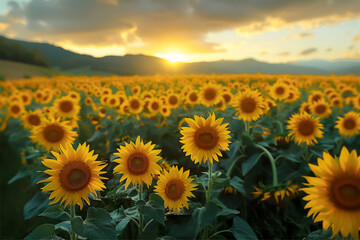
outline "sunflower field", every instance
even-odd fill
[[[60,76],[49,78],[35,78],[0,82],[1,200],[1,238],[20,239],[238,239],[359,239],[360,221],[360,157],[357,152],[360,148],[360,77],[354,75],[340,76],[240,74],[213,75],[166,75],[119,77]]]

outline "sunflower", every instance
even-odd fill
[[[192,192],[196,189],[196,184],[191,184],[192,180],[189,176],[189,170],[184,172],[182,168],[179,170],[177,166],[172,166],[169,171],[165,171],[164,174],[161,174],[158,181],[154,191],[163,198],[165,208],[169,208],[170,211],[176,210],[179,214],[182,208],[188,208],[188,197],[195,197]]]
[[[89,206],[90,204],[88,194],[96,194],[96,191],[100,191],[106,188],[101,179],[107,179],[99,175],[107,172],[101,171],[105,166],[106,164],[96,160],[98,155],[93,155],[93,151],[89,152],[89,146],[84,143],[83,145],[79,144],[76,150],[72,147],[70,143],[66,143],[65,145],[60,146],[60,152],[52,152],[56,159],[45,159],[41,162],[50,169],[43,171],[51,176],[37,183],[48,182],[42,189],[42,191],[53,191],[48,199],[54,199],[49,204],[60,202],[60,205],[64,203],[65,207],[69,205],[72,206],[78,204],[82,210],[83,204],[83,199]]]
[[[312,114],[317,115],[320,119],[325,118],[329,116],[332,112],[332,111],[329,105],[326,101],[322,100],[318,100],[320,101],[313,102],[310,106],[310,109],[312,113]]]
[[[47,151],[50,151],[50,149],[56,149],[68,142],[72,144],[77,136],[76,132],[71,130],[71,127],[67,125],[67,121],[60,121],[59,119],[51,118],[50,119],[42,118],[41,120],[42,124],[38,126],[31,129],[32,134],[30,137],[32,141],[44,146]]]
[[[238,118],[248,122],[252,121],[256,121],[263,113],[263,109],[265,108],[264,101],[262,95],[258,91],[254,90],[247,90],[244,92],[240,93],[234,101],[234,106],[237,110],[237,114]]]
[[[200,90],[199,98],[199,102],[200,102],[207,107],[210,107],[217,104],[221,99],[222,98],[220,90],[221,89],[218,85],[210,83],[209,84],[205,84]]]
[[[343,147],[340,154],[339,158],[333,157],[327,152],[323,152],[323,159],[318,158],[318,165],[309,164],[310,169],[314,172],[315,177],[303,177],[307,180],[306,187],[300,189],[309,195],[302,198],[308,202],[304,207],[310,209],[308,215],[313,215],[314,221],[317,222],[322,221],[323,228],[326,230],[332,227],[333,237],[339,233],[346,238],[350,233],[353,239],[359,239],[360,219],[360,158],[354,149],[350,154],[346,147]]]
[[[16,118],[17,118],[25,112],[25,109],[23,103],[19,101],[14,101],[16,102],[11,102],[8,108],[9,113],[11,117]]]
[[[179,107],[180,105],[180,98],[179,94],[172,93],[167,96],[167,104],[170,108],[174,109]]]
[[[285,204],[285,200],[287,199],[291,199],[295,198],[298,194],[298,190],[299,186],[297,184],[293,184],[290,180],[285,183],[274,186],[270,185],[270,186],[259,184],[259,187],[254,186],[255,192],[252,192],[253,197],[254,199],[258,199],[260,201],[264,201],[270,204],[271,205],[275,205],[279,207],[283,206]]]
[[[340,135],[350,137],[354,136],[358,134],[359,134],[360,128],[360,114],[353,111],[350,111],[343,116],[345,117],[338,117],[338,121],[335,122],[337,123],[335,127],[336,128],[339,130]]]
[[[34,111],[30,111],[21,116],[22,121],[22,125],[23,123],[25,129],[32,129],[32,128],[40,125],[41,124],[42,114],[41,110],[37,109]]]
[[[150,113],[155,114],[159,112],[162,105],[160,100],[156,98],[151,98],[149,101],[148,107],[147,107]]]
[[[324,128],[323,124],[320,123],[320,119],[316,117],[314,117],[305,112],[304,113],[300,113],[294,114],[289,118],[287,129],[291,130],[290,131],[289,136],[290,137],[295,140],[296,143],[300,145],[301,143],[305,143],[308,145],[312,145],[314,141],[316,144],[317,142],[316,138],[322,138],[324,133],[320,130]]]
[[[269,93],[272,98],[276,100],[282,100],[288,98],[290,91],[289,86],[283,82],[279,82],[281,81],[277,82],[270,87],[270,91]]]
[[[308,102],[303,102],[300,107],[300,113],[305,113],[303,112],[309,113],[311,112],[310,105],[310,103]]]
[[[126,179],[125,186],[125,190],[131,182],[134,185],[141,184],[141,186],[144,181],[148,186],[152,184],[152,174],[156,174],[161,171],[161,167],[157,163],[161,158],[160,156],[156,156],[162,151],[160,150],[154,150],[155,144],[151,144],[151,141],[145,144],[140,138],[140,136],[138,136],[135,143],[131,142],[129,143],[125,143],[125,146],[120,146],[117,153],[113,153],[120,158],[113,160],[118,164],[114,169],[114,173],[122,174],[120,182]]]
[[[196,163],[200,163],[209,161],[213,164],[213,160],[218,161],[218,154],[221,158],[222,155],[220,150],[229,150],[228,146],[229,146],[230,131],[227,130],[228,123],[222,124],[223,118],[216,119],[214,113],[206,119],[202,117],[195,115],[193,119],[187,118],[186,121],[190,127],[183,127],[180,132],[182,135],[180,142],[184,144],[182,147],[183,150],[186,154],[186,156],[190,155],[192,161]]]
[[[312,94],[308,96],[308,101],[310,104],[321,100],[324,100],[324,96],[322,92],[320,91],[314,91],[311,93]]]
[[[189,105],[194,105],[198,103],[199,97],[198,92],[195,90],[193,90],[189,92],[186,96],[186,103],[191,104]]]
[[[76,100],[68,96],[66,96],[59,99],[55,100],[53,105],[52,110],[55,112],[56,116],[64,118],[71,118],[78,114],[80,110],[80,108],[79,104],[77,104]]]
[[[137,114],[141,113],[143,109],[143,105],[142,101],[137,97],[133,96],[131,97],[129,97],[128,101],[129,111],[130,113]]]

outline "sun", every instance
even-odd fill
[[[188,56],[186,54],[182,54],[173,52],[169,53],[167,53],[159,54],[155,55],[158,57],[163,58],[167,60],[171,63],[184,62],[188,60]]]

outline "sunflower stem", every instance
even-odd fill
[[[255,146],[263,150],[263,151],[268,157],[269,158],[272,170],[273,178],[273,186],[277,186],[278,182],[277,172],[275,160],[271,154],[267,149],[262,146],[258,144],[255,144]]]
[[[71,205],[70,208],[70,214],[71,220],[75,218],[75,205]],[[73,240],[77,240],[77,236],[73,230],[72,230],[70,235],[70,239]]]
[[[144,222],[143,224],[144,218],[143,220],[143,215],[140,211],[139,222],[139,235],[143,232],[144,228]],[[141,184],[139,184],[139,192],[138,190],[139,196],[139,200],[143,200],[142,198],[142,194],[143,188]]]
[[[233,169],[238,161],[245,155],[241,155],[239,156],[233,161],[226,174],[227,177],[230,177],[231,174]]]
[[[248,137],[250,134],[250,122],[246,121],[244,121],[245,127],[245,133]]]
[[[212,164],[209,160],[208,163],[208,188],[206,194],[206,202],[209,202],[211,197],[212,183]]]

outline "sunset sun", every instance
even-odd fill
[[[156,54],[157,57],[163,58],[167,60],[172,63],[188,61],[189,57],[187,55],[173,52],[171,53],[166,53],[160,54]]]

